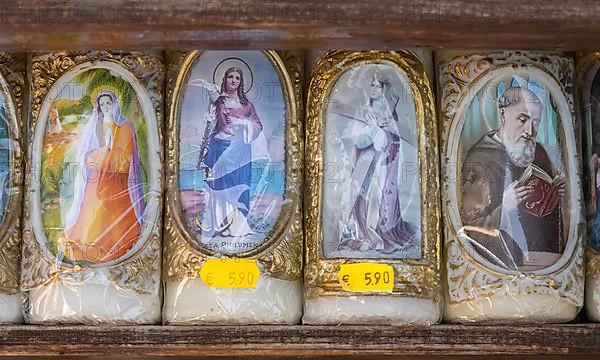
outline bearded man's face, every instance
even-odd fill
[[[516,166],[525,167],[534,161],[535,153],[535,140],[541,118],[542,108],[540,102],[527,101],[527,97],[518,102],[519,103],[503,108],[503,125],[500,133],[500,137],[508,153],[511,160]]]

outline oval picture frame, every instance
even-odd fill
[[[447,250],[446,262],[448,285],[447,302],[452,305],[495,295],[498,289],[518,289],[532,293],[546,293],[556,292],[575,304],[581,303],[583,291],[582,281],[583,273],[582,218],[580,213],[581,199],[581,187],[579,159],[576,155],[577,141],[574,130],[575,118],[573,95],[566,89],[572,89],[573,67],[568,58],[555,54],[505,51],[496,53],[459,56],[443,62],[438,67],[439,75],[442,133],[442,173],[444,192],[445,243]],[[508,75],[523,76],[530,75],[547,90],[551,100],[555,102],[561,125],[560,129],[562,162],[567,173],[567,192],[569,196],[569,220],[568,237],[563,251],[554,263],[537,269],[515,270],[500,267],[483,258],[459,233],[463,225],[459,210],[458,178],[460,180],[459,150],[464,121],[464,115],[476,94],[491,81]],[[531,281],[521,282],[525,277]]]
[[[26,63],[26,55],[19,54],[0,53],[0,90],[3,100],[2,106],[6,120],[9,150],[9,162],[8,166],[10,176],[6,184],[10,197],[3,210],[2,218],[0,222],[0,251],[0,271],[0,292],[12,294],[19,292],[19,285],[21,250],[21,210],[23,190],[23,167],[24,163],[22,145],[22,141],[25,127],[23,123],[25,110],[23,102],[27,94],[25,83]]]
[[[282,208],[273,227],[258,245],[246,251],[234,252],[220,252],[205,246],[197,236],[191,232],[184,219],[180,196],[180,121],[186,88],[192,72],[203,56],[211,52],[198,50],[186,53],[170,53],[167,90],[168,95],[167,152],[167,182],[164,253],[165,257],[163,272],[168,279],[181,279],[197,277],[202,266],[206,260],[216,256],[220,257],[256,259],[266,273],[280,279],[297,280],[301,274],[302,232],[300,210],[300,196],[302,187],[303,151],[301,116],[301,86],[302,62],[300,57],[289,51],[243,51],[223,52],[222,59],[211,73],[213,79],[220,78],[217,70],[229,61],[243,59],[243,53],[257,52],[262,53],[277,75],[279,80],[285,105],[284,155],[285,179]],[[252,71],[246,62],[242,61],[247,68],[241,69]],[[252,80],[257,81],[257,75],[251,74]]]
[[[29,191],[25,204],[25,219],[24,242],[26,249],[24,253],[22,281],[24,289],[31,289],[42,285],[56,276],[75,279],[100,271],[106,271],[112,280],[122,287],[142,293],[153,293],[158,288],[159,282],[160,255],[162,206],[162,131],[161,127],[162,107],[162,85],[164,69],[160,59],[152,55],[137,53],[115,53],[105,52],[73,53],[64,52],[33,56],[32,61],[32,69],[34,78],[38,77],[46,81],[34,81],[32,115],[27,183]],[[59,97],[64,88],[78,75],[99,69],[107,70],[111,75],[122,79],[133,89],[135,98],[140,106],[144,123],[146,147],[146,158],[142,160],[146,163],[147,188],[143,194],[145,206],[140,234],[131,249],[121,256],[111,260],[97,263],[75,261],[65,262],[49,249],[41,213],[41,180],[42,148],[47,135],[47,119],[50,114],[52,102]],[[138,275],[128,276],[122,275],[132,271]]]

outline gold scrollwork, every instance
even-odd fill
[[[142,247],[136,252],[116,264],[91,266],[73,265],[58,261],[42,247],[33,230],[32,201],[29,196],[25,196],[23,218],[23,271],[21,276],[22,288],[26,290],[41,286],[52,281],[67,280],[80,282],[90,277],[100,269],[106,269],[109,278],[120,287],[140,293],[156,293],[160,286],[162,214],[162,193],[157,196],[156,219],[151,220],[151,230]],[[135,77],[143,87],[151,102],[152,110],[157,122],[158,141],[157,148],[148,150],[156,152],[162,162],[163,154],[162,116],[163,118],[162,95],[165,70],[160,58],[153,55],[136,52],[125,53],[102,51],[91,52],[61,52],[33,56],[31,69],[32,89],[32,118],[29,128],[29,153],[31,159],[33,144],[33,137],[36,129],[44,120],[39,118],[43,104],[57,80],[77,66],[88,64],[92,67],[99,62],[109,62],[120,66]],[[32,181],[37,181],[31,160],[27,165],[26,187],[31,190]],[[158,189],[162,189],[163,171],[159,163],[157,175]]]
[[[409,51],[368,51],[362,52],[340,51],[330,51],[319,60],[312,74],[307,101],[306,170],[306,192],[304,205],[306,213],[304,225],[306,230],[306,253],[305,288],[307,297],[330,296],[350,296],[354,294],[343,290],[337,276],[342,264],[368,261],[389,264],[395,269],[395,284],[391,296],[409,296],[439,300],[441,295],[440,268],[440,231],[441,233],[439,186],[437,132],[435,105],[429,78],[422,63],[416,55]],[[379,63],[390,64],[406,75],[415,101],[418,143],[418,156],[420,172],[421,219],[423,257],[419,260],[359,259],[327,259],[323,257],[322,206],[324,139],[324,117],[325,107],[333,87],[339,77],[347,71],[357,66]]]
[[[301,98],[303,73],[303,58],[298,52],[288,51],[263,51],[277,72],[281,81],[286,109],[286,131],[285,138],[286,160],[286,186],[282,211],[272,231],[260,246],[246,252],[226,256],[257,259],[264,272],[276,278],[287,280],[298,280],[302,274],[302,218],[300,196],[302,192],[303,167],[304,155],[302,121],[303,115]],[[169,114],[167,126],[168,141],[167,146],[167,182],[164,251],[165,257],[163,273],[166,278],[177,280],[197,277],[204,262],[209,258],[217,255],[214,251],[201,245],[193,234],[189,232],[183,219],[178,188],[179,158],[179,122],[182,94],[192,68],[202,54],[201,50],[185,53],[168,53],[167,97],[167,113]]]
[[[25,114],[24,101],[26,97],[26,55],[20,54],[0,53],[0,91],[4,99],[3,104],[8,130],[8,138],[10,146],[9,171],[10,176],[7,184],[10,196],[0,223],[0,292],[11,294],[18,292],[21,254],[21,213],[23,177],[23,160],[22,143]]]
[[[573,194],[571,206],[574,225],[573,237],[574,245],[567,262],[551,273],[539,272],[518,273],[497,271],[474,259],[472,252],[459,238],[458,231],[452,221],[457,205],[452,204],[448,194],[450,187],[450,177],[456,179],[456,159],[450,156],[450,147],[457,144],[455,137],[461,135],[457,128],[458,117],[457,110],[461,104],[473,90],[472,85],[488,73],[497,69],[509,67],[515,70],[535,69],[543,72],[556,81],[565,97],[573,127],[576,127],[573,94],[574,71],[573,60],[555,53],[512,51],[503,51],[486,54],[473,54],[455,57],[439,64],[438,70],[440,105],[440,116],[442,127],[441,147],[442,151],[443,191],[444,215],[447,220],[445,228],[446,268],[448,284],[447,297],[448,304],[458,304],[478,298],[490,297],[499,293],[520,294],[557,294],[578,306],[583,304],[584,251],[582,242],[583,232],[583,225],[577,221],[581,207],[580,194]],[[575,173],[575,178],[579,180],[581,169],[572,169]]]

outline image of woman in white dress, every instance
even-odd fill
[[[338,250],[365,252],[373,250],[385,254],[393,253],[414,245],[417,241],[413,233],[408,227],[401,213],[399,188],[398,184],[400,165],[403,160],[402,142],[396,110],[400,98],[394,94],[389,77],[379,68],[367,77],[367,84],[363,84],[366,96],[363,104],[351,114],[340,105],[338,113],[351,118],[342,134],[342,141],[346,143],[346,149],[353,149],[349,160],[352,166],[348,189],[342,196],[342,209],[339,221],[341,232]]]

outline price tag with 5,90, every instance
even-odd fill
[[[217,288],[255,288],[260,275],[256,260],[242,259],[216,259],[212,258],[207,260],[200,270],[200,277],[204,283],[210,287]]]
[[[342,264],[338,273],[338,278],[343,289],[347,291],[356,292],[392,292],[394,285],[394,270],[392,266],[387,264],[367,263],[354,263],[352,264]]]

